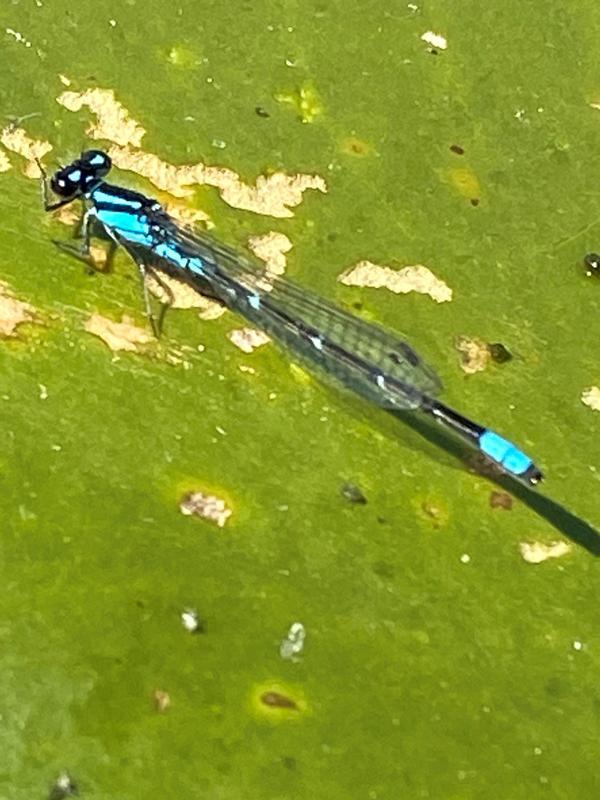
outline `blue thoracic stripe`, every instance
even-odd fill
[[[532,465],[532,460],[512,443],[493,431],[488,429],[479,437],[479,446],[482,451],[492,459],[500,464],[508,471],[516,475],[523,475]]]
[[[90,196],[96,208],[100,209],[103,205],[115,209],[121,208],[124,211],[139,211],[142,207],[142,202],[135,198],[117,194],[113,191],[108,191],[103,188],[102,183],[94,189]]]
[[[152,248],[154,242],[154,237],[147,219],[123,210],[108,210],[102,209],[97,212],[97,219],[106,227],[110,230],[114,231],[122,238],[133,243],[142,244]]]

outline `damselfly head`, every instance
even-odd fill
[[[58,170],[53,176],[50,183],[52,191],[61,198],[74,198],[89,193],[107,175],[111,167],[111,160],[107,154],[99,150],[89,150],[82,153],[81,157],[65,167]]]

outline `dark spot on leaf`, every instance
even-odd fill
[[[490,343],[488,346],[489,353],[493,360],[497,363],[505,363],[511,360],[513,357],[509,350],[501,343],[497,342],[495,343]]]
[[[600,277],[600,255],[596,253],[588,253],[584,259],[584,263],[590,273]]]
[[[466,152],[465,151],[462,147],[456,144],[454,144],[450,146],[450,150],[454,153],[458,155],[462,155]]]
[[[367,505],[367,499],[359,486],[349,482],[347,482],[342,485],[340,490],[343,497],[349,502],[354,504],[363,505]]]
[[[271,707],[284,708],[296,710],[299,708],[296,703],[292,698],[275,691],[268,691],[261,695],[260,699],[263,704]]]
[[[572,685],[566,680],[560,677],[554,676],[547,681],[544,687],[547,694],[556,699],[564,697],[573,691]]]
[[[256,106],[255,108],[255,112],[259,117],[264,118],[268,118],[270,117],[270,113],[265,109],[261,106]]]
[[[490,508],[499,508],[507,510],[511,510],[513,505],[513,501],[512,497],[508,494],[504,492],[492,491],[490,495]]]
[[[386,579],[390,579],[390,580],[394,578],[394,570],[393,566],[389,563],[385,561],[378,561],[373,564],[373,571],[378,577]]]
[[[472,206],[476,207],[478,206],[480,202],[479,198],[472,198],[470,201]]]
[[[372,152],[372,148],[369,143],[354,136],[349,136],[342,142],[341,149],[347,154],[360,157],[364,157],[368,155]]]

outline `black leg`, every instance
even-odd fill
[[[59,249],[73,257],[83,262],[90,267],[95,268],[95,263],[88,248],[84,245],[76,244],[62,240],[52,240],[53,244]]]
[[[157,339],[160,338],[164,316],[167,308],[172,302],[172,292],[156,274],[156,271],[150,267],[135,259],[142,281],[142,285],[145,309],[145,313],[149,321],[153,334]],[[166,303],[161,303],[161,310],[157,319],[153,313],[148,286],[148,277],[153,277],[166,292],[170,300]]]
[[[113,264],[115,254],[118,248],[118,244],[113,240],[111,239],[108,250],[106,255],[106,259],[104,267],[101,271],[106,272],[111,272]]]
[[[87,212],[82,218],[80,234],[83,241],[79,244],[68,242],[61,240],[53,240],[53,244],[63,251],[83,262],[93,268],[97,267],[91,255],[90,248],[89,215]]]
[[[82,239],[81,243],[70,242],[63,240],[52,240],[54,245],[59,249],[73,257],[83,262],[88,268],[90,274],[98,272],[110,272],[118,244],[114,239],[110,239],[105,262],[101,265],[96,261],[92,255],[90,247],[91,243],[91,225],[90,221],[91,217],[89,211],[86,211],[82,217],[76,238]]]
[[[160,300],[160,311],[156,322],[157,338],[162,334],[164,319],[168,310],[173,304],[175,300],[173,293],[170,287],[161,277],[158,271],[151,266],[147,271],[147,275],[153,278],[162,290],[166,296],[167,300]]]

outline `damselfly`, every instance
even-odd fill
[[[93,225],[99,226],[111,242],[111,256],[117,246],[123,247],[137,264],[143,280],[147,312],[156,332],[157,325],[150,309],[146,279],[151,276],[170,293],[160,274],[172,276],[244,317],[287,348],[293,357],[324,372],[370,401],[388,410],[419,410],[432,417],[475,447],[503,471],[530,485],[536,484],[544,477],[531,459],[516,446],[490,429],[477,424],[435,399],[442,387],[437,375],[401,337],[376,325],[366,322],[286,279],[270,276],[243,256],[203,235],[184,228],[171,218],[157,201],[137,192],[104,182],[112,163],[104,151],[88,150],[71,164],[56,171],[50,181],[50,188],[59,199],[50,203],[45,173],[42,180],[45,210],[51,211],[82,197],[86,208],[81,226],[82,246],[59,243],[62,248],[85,260],[91,259],[90,246]]]

